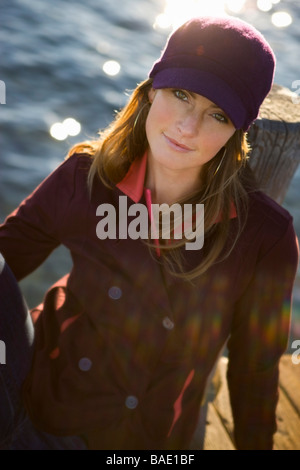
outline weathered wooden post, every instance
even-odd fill
[[[249,160],[250,165],[254,172],[259,188],[280,204],[282,204],[290,184],[300,162],[300,98],[295,93],[284,87],[274,84],[269,94],[262,105],[260,111],[260,117],[252,125],[248,133],[248,140],[252,148]],[[202,405],[199,422],[190,449],[196,450],[204,448],[205,430],[207,418],[208,406],[214,399],[221,385],[220,372],[218,365],[215,372],[213,371],[208,381],[206,397]],[[220,439],[222,448],[226,450],[233,449],[233,445],[228,438],[227,432],[218,425],[217,414],[210,413],[210,418],[215,417],[210,425],[210,437],[215,436],[216,440]],[[226,407],[229,411],[229,396]],[[212,448],[218,449],[218,443]],[[220,366],[222,362],[222,356],[219,361]],[[227,379],[223,377],[222,382]]]
[[[300,97],[286,88],[275,84],[261,107],[260,118],[255,121],[251,127],[248,134],[248,139],[252,148],[251,154],[249,162],[255,174],[260,188],[281,205],[291,182],[296,171],[300,161]]]

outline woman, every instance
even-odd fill
[[[147,80],[138,86],[125,107],[98,141],[79,144],[69,152],[68,157],[0,227],[0,248],[18,281],[33,270],[61,243],[68,247],[73,259],[73,269],[47,292],[43,303],[31,312],[35,327],[35,349],[32,365],[22,388],[25,415],[11,431],[9,448],[41,448],[136,449],[187,449],[194,433],[207,378],[224,346],[228,348],[228,381],[235,426],[235,440],[237,449],[271,449],[276,428],[276,407],[278,395],[278,361],[286,349],[289,331],[291,294],[298,260],[297,244],[291,215],[256,188],[247,163],[248,149],[246,131],[257,116],[261,104],[272,86],[275,60],[272,50],[261,34],[245,22],[232,18],[201,17],[190,20],[171,35],[160,58],[154,65]],[[153,216],[154,204],[165,204],[165,213],[175,204],[193,209],[182,219],[170,218],[168,237],[161,229],[163,220]],[[137,213],[147,207],[148,220],[155,227],[147,238]],[[24,444],[26,425],[38,438]],[[205,244],[199,249],[192,244],[203,231]],[[198,213],[204,204],[204,226]],[[191,229],[177,236],[182,225]]]

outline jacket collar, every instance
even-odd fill
[[[144,186],[146,173],[147,161],[147,152],[145,152],[142,158],[134,160],[124,178],[116,185],[123,193],[129,197],[136,203],[138,203],[142,197],[144,192]]]
[[[144,193],[145,188],[144,186],[146,173],[147,163],[147,152],[145,152],[142,158],[134,160],[124,178],[116,185],[123,193],[129,197],[136,203],[138,203],[142,197]],[[231,211],[230,218],[235,218],[237,215],[235,207],[233,202],[231,206]],[[221,217],[220,217],[215,221],[218,222]]]

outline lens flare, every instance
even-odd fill
[[[163,29],[168,28],[171,26],[175,29],[192,17],[204,15],[223,16],[225,15],[225,5],[227,2],[223,0],[210,0],[209,2],[205,2],[202,0],[185,0],[184,2],[181,0],[166,0],[166,5],[163,13],[157,16],[154,24],[154,28],[159,28]]]
[[[238,13],[242,11],[245,5],[245,1],[247,0],[227,0],[225,3],[228,10],[233,13]]]

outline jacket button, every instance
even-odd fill
[[[87,371],[91,369],[92,363],[93,362],[89,359],[90,358],[84,357],[79,360],[78,365],[79,369],[83,371]]]
[[[116,300],[120,299],[122,295],[122,289],[116,286],[113,286],[109,288],[108,293],[109,297],[114,300]]]
[[[169,317],[165,317],[162,322],[164,327],[165,328],[169,330],[172,330],[174,327],[174,323]]]
[[[131,395],[127,397],[125,401],[125,404],[128,409],[134,409],[136,408],[138,404],[138,400],[136,396]]]

